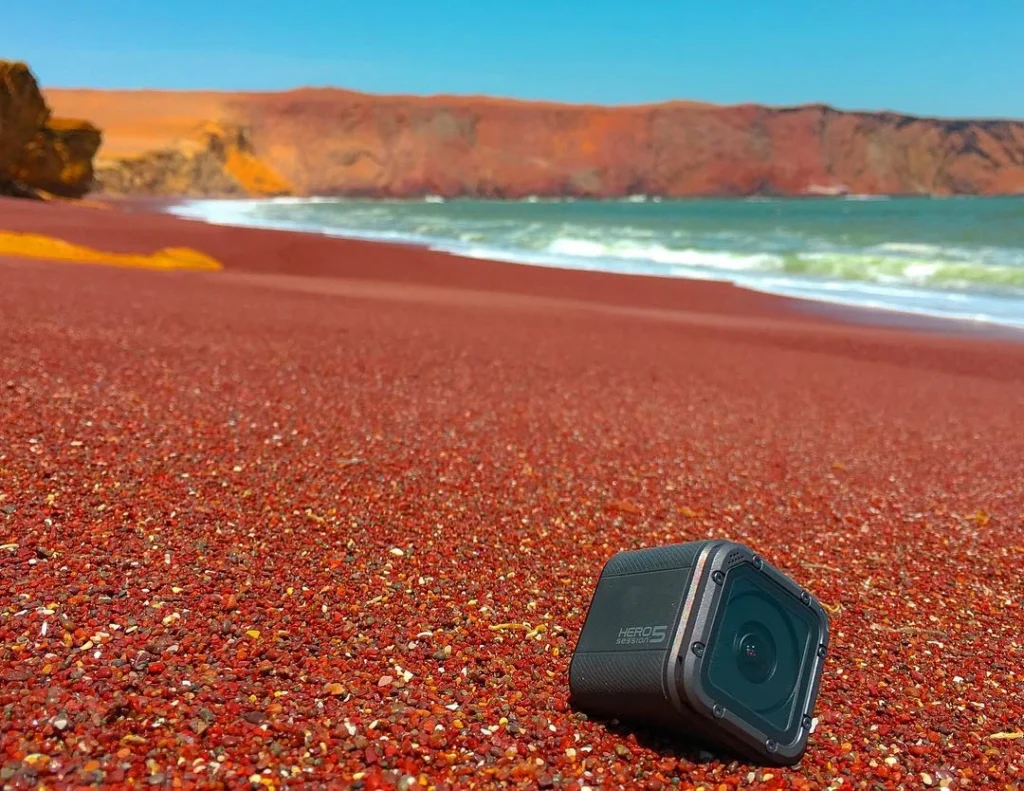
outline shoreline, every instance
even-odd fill
[[[175,206],[212,199],[169,198],[114,198],[110,204],[128,212],[155,212],[194,222],[234,229],[268,230],[317,236],[348,242],[375,244],[404,249],[417,249],[454,258],[464,262],[478,262],[572,273],[601,274],[660,282],[710,283],[786,302],[794,310],[858,325],[909,329],[924,332],[997,338],[1024,342],[1024,327],[1018,327],[993,320],[948,316],[901,308],[862,305],[840,300],[782,293],[748,284],[738,284],[725,277],[718,279],[688,278],[680,275],[661,275],[653,273],[628,273],[546,264],[497,257],[463,256],[459,252],[431,247],[427,242],[376,239],[354,233],[350,234],[244,225],[222,224],[173,212]],[[859,196],[848,197],[805,196],[813,200],[858,200]],[[932,199],[936,196],[887,196],[896,199],[909,198]],[[422,201],[402,199],[398,202],[418,203]],[[610,202],[630,202],[627,198]],[[778,200],[789,200],[794,198],[783,196]]]
[[[938,317],[905,311],[847,305],[837,302],[777,294],[723,281],[578,269],[463,256],[416,244],[327,235],[315,232],[217,224],[173,214],[170,209],[189,200],[176,198],[101,198],[89,203],[40,203],[0,197],[3,229],[50,235],[69,242],[97,247],[116,253],[151,253],[163,247],[190,247],[224,262],[225,274],[296,276],[389,283],[406,283],[468,291],[480,291],[660,311],[680,311],[708,316],[727,315],[786,323],[857,328],[861,331],[908,333],[945,338],[1024,343],[1024,330],[993,322]]]
[[[243,217],[237,222],[190,214],[188,210],[179,213],[175,207],[195,203],[218,204],[218,199],[193,199],[154,201],[150,199],[142,208],[153,208],[180,218],[233,228],[255,228],[321,235],[336,239],[420,248],[466,260],[492,261],[502,264],[575,272],[598,272],[663,281],[713,282],[772,297],[796,301],[813,312],[821,312],[821,306],[825,306],[825,312],[854,323],[915,328],[925,331],[978,334],[1024,339],[1024,324],[1009,317],[1005,322],[993,317],[922,309],[896,303],[885,304],[876,298],[836,297],[825,288],[816,294],[806,292],[798,285],[796,290],[759,284],[757,279],[732,276],[728,272],[687,275],[662,271],[618,271],[614,268],[592,267],[585,258],[573,263],[535,257],[536,252],[524,255],[525,251],[505,250],[484,246],[478,254],[465,254],[454,241],[433,240],[428,238],[382,238],[388,235],[342,229],[296,228],[284,223],[280,225],[247,223]],[[258,199],[255,203],[291,203],[307,199],[280,198],[276,199]],[[417,205],[431,200],[388,200],[385,204]],[[322,197],[308,199],[315,202],[350,199]],[[246,203],[245,199],[224,199],[227,204]],[[376,202],[363,199],[352,199],[356,204],[364,205]],[[594,202],[633,203],[630,199]],[[794,283],[807,285],[798,279]]]

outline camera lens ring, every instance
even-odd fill
[[[705,653],[707,657],[707,679],[718,695],[723,695],[754,716],[767,718],[781,727],[791,719],[791,705],[802,683],[801,676],[806,646],[804,636],[798,638],[786,606],[772,588],[755,581],[760,578],[746,577],[741,566],[732,582],[726,582],[726,600]],[[758,625],[754,629],[767,631],[774,642],[774,652],[769,651],[765,668],[760,662],[761,657],[755,657],[746,674],[738,655],[742,639],[753,631],[751,623]]]

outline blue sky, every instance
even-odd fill
[[[229,0],[43,0],[8,3],[0,33],[0,56],[27,60],[45,86],[282,89],[304,85],[334,85],[375,92],[480,94],[615,104],[687,98],[726,103],[788,104],[823,101],[846,109],[890,109],[929,115],[1024,118],[1024,0],[979,0],[975,3],[919,0],[717,0],[635,0],[617,3],[606,0],[425,0],[233,2]]]

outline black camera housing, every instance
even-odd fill
[[[827,614],[815,598],[744,545],[724,540],[709,540],[617,553],[602,570],[570,667],[570,701],[575,708],[597,716],[665,727],[697,742],[726,748],[757,763],[791,766],[805,753],[829,639]]]

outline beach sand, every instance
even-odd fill
[[[1010,789],[1024,763],[1024,655],[1020,576],[1024,558],[1024,345],[998,333],[823,308],[712,283],[657,280],[470,261],[417,249],[278,232],[213,227],[152,212],[0,201],[0,229],[48,235],[99,250],[137,254],[183,245],[221,261],[220,272],[160,272],[0,258],[0,741],[1,780],[9,784],[226,784],[461,787],[507,783],[529,787],[699,786],[868,784]],[[705,755],[663,737],[587,720],[567,706],[569,661],[600,567],[618,550],[715,536],[746,542],[814,592],[832,613],[832,644],[808,754],[796,769],[763,769]]]

